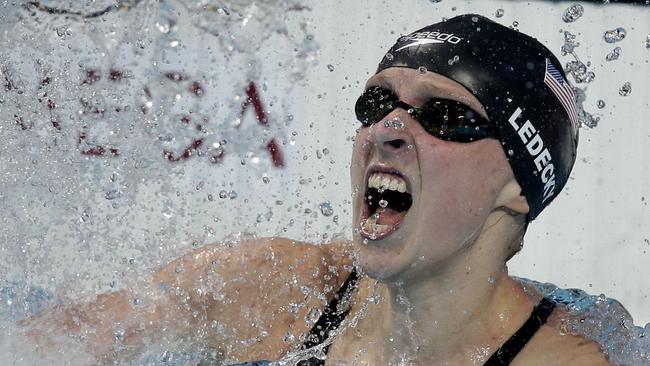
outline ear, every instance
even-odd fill
[[[495,202],[495,208],[503,208],[507,211],[513,214],[521,214],[526,215],[529,211],[529,206],[520,186],[516,180],[512,178],[505,184]]]

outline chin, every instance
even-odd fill
[[[398,243],[391,240],[371,241],[364,245],[364,238],[357,236],[355,242],[358,252],[359,264],[363,272],[372,278],[382,281],[391,281],[398,280],[403,272],[409,268],[412,261],[410,261],[404,258],[405,251],[402,247],[403,242]]]

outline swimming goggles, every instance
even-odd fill
[[[402,101],[391,91],[378,86],[373,86],[363,92],[355,104],[355,111],[357,119],[366,127],[380,121],[397,108],[402,108],[421,124],[428,133],[440,139],[457,142],[469,142],[488,137],[497,137],[495,129],[490,122],[468,106],[460,102],[444,99],[433,98],[419,108],[414,107]]]

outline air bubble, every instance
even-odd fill
[[[391,61],[395,58],[394,57],[391,53],[387,53],[385,56],[386,59],[390,61]],[[650,40],[650,35],[649,38]]]
[[[420,66],[417,70],[419,74],[424,74],[428,71],[426,67],[422,66]]]
[[[333,72],[335,68],[334,67],[332,64],[328,64],[327,67],[327,69],[331,72]]]
[[[388,205],[388,201],[384,199],[381,199],[379,202],[379,206],[383,208],[386,208]]]
[[[228,197],[228,195],[227,191],[223,190],[222,189],[219,193],[219,198],[224,199]]]
[[[605,101],[601,99],[597,101],[597,106],[599,109],[603,109],[606,105]]]
[[[237,195],[236,191],[232,190],[228,192],[228,196],[230,199],[234,199],[237,198]]]
[[[608,43],[614,43],[620,41],[624,39],[626,35],[626,31],[623,27],[618,27],[618,28],[611,30],[605,32],[603,36],[604,40]]]
[[[631,93],[632,89],[631,84],[630,82],[625,82],[619,89],[619,95],[623,96],[627,96]]]
[[[573,22],[579,19],[583,15],[584,11],[584,9],[582,5],[578,4],[573,4],[566,9],[563,15],[563,21],[567,23]]]
[[[500,18],[504,15],[504,9],[498,8],[500,9],[497,9],[495,13],[495,17]]]

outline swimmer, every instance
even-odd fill
[[[537,40],[472,13],[448,19],[399,38],[382,60],[354,106],[359,128],[355,139],[351,166],[354,242],[334,242],[317,246],[281,238],[248,239],[233,247],[218,244],[196,250],[158,270],[143,292],[122,291],[101,295],[91,303],[61,307],[22,322],[28,338],[50,353],[62,346],[54,334],[71,336],[76,347],[83,348],[103,362],[127,359],[149,344],[175,345],[178,339],[199,340],[217,364],[265,365],[301,350],[319,350],[298,365],[611,365],[599,344],[563,331],[563,320],[570,316],[564,306],[530,290],[508,275],[507,261],[521,249],[526,228],[561,191],[575,163],[578,133],[573,95],[557,58]]]

